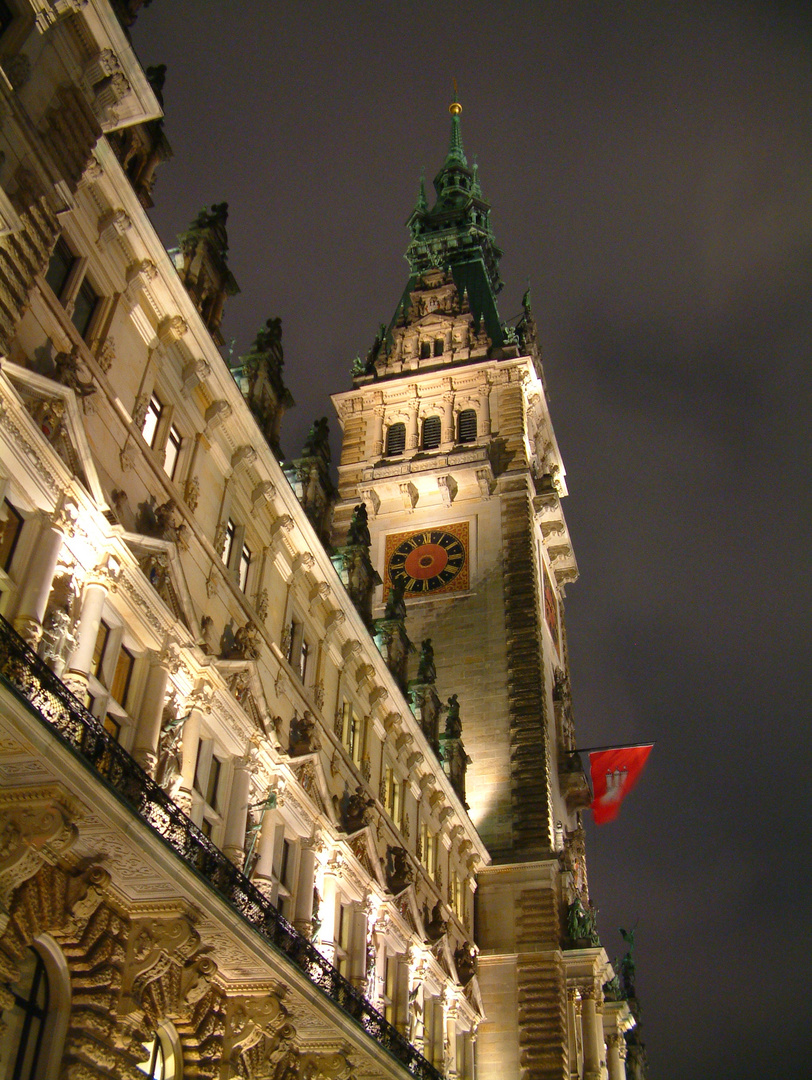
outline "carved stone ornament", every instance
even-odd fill
[[[159,323],[158,330],[158,336],[161,343],[165,346],[171,346],[182,338],[188,330],[188,325],[181,315],[167,316]]]
[[[10,791],[0,796],[0,934],[8,921],[11,896],[18,886],[36,873],[44,862],[53,863],[73,845],[79,833],[73,819],[76,812],[71,802],[55,789],[48,788],[22,793]]]

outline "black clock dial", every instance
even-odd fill
[[[433,591],[450,583],[465,566],[466,552],[462,541],[455,535],[440,529],[434,529],[415,534],[403,541],[389,557],[388,572],[391,584],[401,584],[406,592],[419,594]]]

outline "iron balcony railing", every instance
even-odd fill
[[[0,615],[0,677],[16,695],[28,704],[36,717],[78,756],[116,795],[218,895],[278,952],[305,974],[313,984],[419,1080],[442,1080],[442,1076],[394,1026],[390,1024],[348,980],[329,964],[309,940],[295,930],[239,869],[218,849],[117,742]]]

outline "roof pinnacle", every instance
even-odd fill
[[[460,125],[460,115],[462,111],[462,107],[458,100],[458,95],[456,79],[453,79],[454,91],[453,100],[448,109],[452,118],[452,123],[449,150],[446,161],[446,165],[453,160],[467,167],[467,162],[463,150]]]

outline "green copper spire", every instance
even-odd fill
[[[468,164],[464,154],[462,142],[460,118],[462,107],[456,99],[456,80],[454,80],[455,90],[455,99],[449,107],[452,119],[449,149],[445,164],[447,168],[452,162],[461,164],[464,168]]]
[[[498,346],[503,343],[503,334],[494,299],[503,286],[499,274],[499,260],[502,254],[496,243],[490,224],[490,206],[483,197],[476,164],[470,169],[463,150],[460,117],[462,106],[455,100],[451,105],[451,136],[448,154],[434,181],[436,200],[434,206],[429,209],[422,184],[417,204],[408,221],[411,238],[406,254],[412,273],[403,300],[408,306],[410,293],[421,274],[434,267],[451,271],[460,296],[467,293],[477,326],[483,319],[491,341]]]

